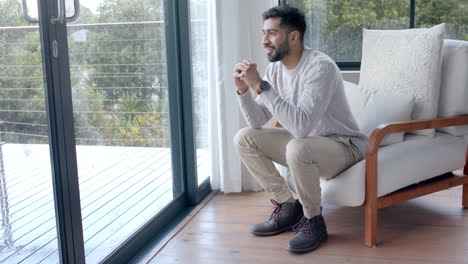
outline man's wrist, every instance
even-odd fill
[[[253,86],[252,88],[256,91],[257,91],[262,88],[259,86],[261,85],[261,81],[263,80],[259,79]]]
[[[242,89],[244,90],[238,89],[237,90],[237,94],[239,95],[243,95],[244,94],[248,91],[248,87],[247,89]]]

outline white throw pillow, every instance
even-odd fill
[[[361,132],[369,136],[376,127],[381,124],[403,121],[407,121],[411,120],[411,114],[415,105],[413,96],[409,94],[387,91],[370,91],[371,93],[367,104],[364,109],[364,113],[363,118],[358,122]],[[380,145],[383,146],[403,142],[404,132],[399,133],[395,133],[385,136]]]
[[[442,74],[439,103],[439,117],[448,117],[464,115],[468,115],[468,41],[454,40],[444,40],[444,43],[442,53]],[[468,135],[468,126],[459,126],[455,127],[451,127],[441,128],[437,130],[457,136]]]
[[[445,24],[441,24],[428,29],[424,28],[403,30],[370,30],[364,29],[363,35],[362,54],[362,59],[359,85],[365,89],[392,91],[413,95],[415,100],[415,104],[412,115],[412,120],[427,119],[431,119],[437,117],[437,109],[440,89],[441,69],[441,52],[445,28]],[[413,132],[424,135],[432,135],[435,129],[428,129]]]
[[[346,81],[344,81],[344,88],[348,103],[350,107],[352,113],[357,123],[359,124],[363,118],[364,114],[364,110],[368,100],[369,96],[369,94],[363,89],[357,85],[353,83]]]

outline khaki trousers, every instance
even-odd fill
[[[262,187],[269,193],[276,202],[283,203],[293,198],[292,194],[285,181],[276,168],[273,162],[289,167],[295,187],[295,191],[304,210],[304,214],[308,219],[320,214],[321,195],[320,178],[330,179],[362,159],[363,157],[357,147],[344,137],[322,137],[316,136],[304,138],[296,138],[284,128],[262,128],[258,129],[244,128],[239,131],[234,138],[234,144],[243,162]]]

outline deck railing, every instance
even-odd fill
[[[76,144],[91,145],[132,146],[146,146],[167,147],[170,141],[169,137],[168,88],[167,83],[164,22],[160,21],[138,22],[83,24],[71,24],[67,26],[75,127]],[[0,30],[0,112],[0,121],[4,122],[2,133],[5,140],[12,143],[47,143],[48,139],[43,80],[38,27],[34,26],[0,27]],[[192,51],[194,64],[193,82],[194,86],[194,112],[198,146],[207,145],[207,108],[206,75],[194,69],[206,67],[206,50],[203,45],[197,45],[198,49]],[[206,20],[193,20],[191,29],[197,33],[192,41],[205,41]]]

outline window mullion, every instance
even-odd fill
[[[415,26],[415,1],[417,0],[410,0],[410,28],[414,28]]]

